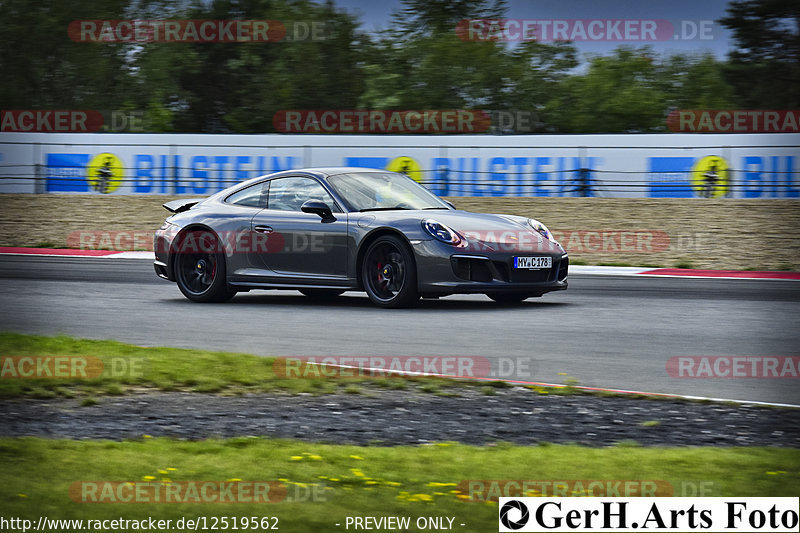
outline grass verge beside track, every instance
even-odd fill
[[[145,388],[166,391],[183,391],[228,394],[263,393],[302,393],[323,394],[341,392],[360,393],[359,385],[399,389],[406,388],[411,383],[424,382],[423,389],[428,392],[439,392],[442,387],[470,386],[470,382],[430,377],[415,378],[393,377],[349,377],[345,379],[299,379],[275,373],[275,358],[260,357],[248,354],[162,347],[141,347],[109,340],[85,340],[65,336],[49,337],[0,332],[0,355],[4,358],[0,373],[0,398],[21,397],[49,398],[58,397],[91,397],[95,395],[121,395],[133,389]],[[24,379],[12,377],[15,371],[37,372],[36,365],[24,365],[10,357],[42,357],[79,356],[88,360],[90,365],[102,360],[103,373],[96,377],[47,377]],[[488,386],[505,386],[500,382],[492,382]]]
[[[278,517],[281,532],[342,531],[346,516],[419,516],[455,516],[454,529],[465,531],[495,531],[497,527],[497,504],[471,500],[465,480],[535,480],[553,482],[573,480],[617,480],[666,482],[679,497],[687,486],[690,491],[703,490],[706,496],[786,496],[800,493],[800,454],[794,449],[746,448],[653,448],[615,447],[599,449],[557,445],[526,447],[507,445],[476,447],[446,443],[422,446],[390,448],[316,444],[254,437],[192,442],[146,437],[122,442],[86,442],[32,438],[0,439],[0,457],[5,468],[0,478],[0,515],[36,519],[40,516],[67,519],[139,519],[149,517],[177,520],[181,517]],[[83,503],[73,487],[76,482],[110,481],[163,484],[212,480],[277,481],[287,488],[287,499],[275,504],[233,503],[158,503],[139,502],[123,503]]]

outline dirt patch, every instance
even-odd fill
[[[701,268],[778,270],[783,269],[800,270],[800,200],[692,199],[664,199],[452,197],[451,201],[459,208],[473,211],[513,214],[537,218],[548,225],[568,251],[573,262],[665,266],[689,266]],[[0,195],[0,246],[42,246],[114,249],[148,249],[152,247],[152,233],[169,214],[160,206],[176,196],[18,195]]]

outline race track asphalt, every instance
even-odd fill
[[[149,260],[0,256],[0,330],[51,335],[63,334],[96,339],[112,339],[144,346],[158,345],[244,352],[268,356],[469,356],[489,358],[498,377],[561,384],[571,377],[588,386],[743,400],[800,404],[799,378],[672,378],[667,370],[668,360],[680,356],[800,356],[800,281],[704,279],[571,275],[569,290],[526,301],[520,306],[499,306],[483,296],[453,296],[438,300],[425,300],[415,309],[383,310],[373,307],[362,293],[348,293],[331,302],[317,303],[294,291],[256,291],[240,294],[227,304],[194,304],[185,299],[174,284],[156,278]]]

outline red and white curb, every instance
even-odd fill
[[[667,268],[623,267],[570,265],[569,270],[570,274],[621,276],[655,276],[662,277],[736,279],[765,279],[788,280],[800,280],[800,272],[784,271],[756,271],[734,270],[689,269]]]
[[[132,259],[140,259],[155,260],[154,253],[150,251],[124,251],[102,250],[62,249],[15,247],[0,247],[0,255],[13,255],[47,257],[84,257]]]
[[[800,280],[800,272],[778,271],[705,270],[695,269],[630,267],[598,266],[570,265],[570,274],[589,275],[622,276],[655,276],[662,277],[734,279]],[[12,255],[50,257],[75,257],[154,260],[154,254],[150,251],[123,251],[101,250],[60,249],[13,247],[0,247],[0,255]]]

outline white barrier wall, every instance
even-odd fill
[[[22,192],[132,194],[181,194],[204,196],[248,178],[279,170],[316,166],[361,166],[404,171],[442,196],[544,196],[689,197],[707,194],[743,198],[796,198],[800,196],[800,134],[682,134],[478,136],[454,135],[292,135],[100,134],[2,133],[0,137],[0,192]]]

